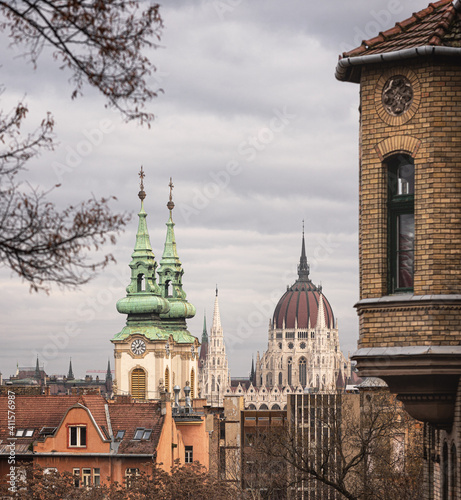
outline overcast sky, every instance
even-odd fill
[[[75,376],[106,369],[108,358],[113,368],[113,350],[110,339],[124,327],[126,317],[116,312],[115,302],[124,296],[130,275],[129,264],[137,227],[139,179],[137,174],[142,164],[145,171],[146,208],[151,242],[158,262],[161,258],[166,231],[169,177],[174,179],[174,217],[178,252],[185,271],[183,282],[189,301],[197,307],[197,316],[188,322],[191,333],[201,338],[204,311],[211,326],[215,288],[218,283],[220,309],[232,377],[249,375],[252,356],[267,349],[268,324],[278,300],[295,279],[301,248],[302,219],[305,223],[306,249],[313,283],[321,284],[339,322],[339,336],[343,353],[354,352],[358,337],[358,323],[354,306],[358,298],[358,117],[359,85],[337,81],[334,76],[338,55],[427,6],[423,0],[358,0],[314,2],[303,0],[202,0],[165,3],[161,10],[165,25],[160,47],[150,54],[158,70],[151,83],[165,90],[150,106],[157,118],[150,129],[124,123],[116,113],[104,108],[104,98],[89,90],[83,98],[70,101],[69,75],[59,70],[51,59],[42,57],[36,70],[17,57],[20,51],[6,48],[7,41],[2,38],[2,76],[6,89],[1,98],[4,111],[25,95],[30,111],[28,122],[32,128],[50,110],[55,118],[58,147],[30,165],[25,180],[45,188],[61,183],[52,196],[60,207],[92,196],[117,196],[114,209],[133,213],[132,220],[115,247],[109,247],[118,261],[77,292],[62,291],[55,287],[49,295],[29,293],[29,287],[5,268],[0,269],[2,341],[0,370],[5,378],[15,373],[16,366],[35,365],[37,354],[48,374],[66,374],[71,357]]]

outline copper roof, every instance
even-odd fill
[[[288,289],[279,301],[275,309],[273,317],[273,327],[279,329],[283,328],[283,324],[286,329],[294,329],[296,321],[298,329],[316,328],[319,306],[319,300],[323,301],[325,324],[327,328],[334,328],[334,317],[332,308],[326,297],[322,294],[320,289],[314,285],[310,280],[302,281],[298,280],[295,284]]]

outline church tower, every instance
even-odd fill
[[[156,278],[157,263],[150,243],[144,206],[145,193],[143,183],[144,173],[141,167],[141,188],[138,195],[141,201],[141,208],[138,214],[139,220],[135,246],[129,266],[131,270],[131,280],[126,290],[127,296],[117,302],[117,311],[127,315],[126,326],[111,340],[115,349],[115,372],[114,393],[120,395],[129,395],[138,399],[155,399],[159,397],[161,387],[171,394],[174,384],[183,387],[190,384],[193,398],[197,393],[197,383],[195,375],[197,371],[197,352],[198,340],[187,331],[186,319],[194,316],[195,308],[186,301],[181,282],[183,271],[177,253],[171,212],[174,206],[171,191],[173,186],[170,180],[170,200],[168,204],[170,215],[167,225],[167,233],[164,252],[159,272],[159,285]]]
[[[225,349],[223,330],[220,317],[218,297],[218,290],[216,287],[216,292],[212,326],[207,340],[208,346],[203,368],[201,372],[201,396],[206,398],[210,406],[219,407],[223,406],[223,397],[230,384],[230,379],[227,356]],[[206,336],[206,327],[204,323],[204,333]]]

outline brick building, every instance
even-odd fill
[[[354,357],[361,375],[383,378],[412,416],[425,423],[426,499],[460,499],[461,403],[461,135],[461,1],[442,0],[431,4],[411,17],[342,56],[337,66],[336,77],[341,81],[360,83],[360,301],[356,304],[360,325],[359,348]]]

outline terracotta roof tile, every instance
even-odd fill
[[[104,407],[105,399],[100,395],[82,396],[73,395],[71,396],[46,396],[42,395],[32,396],[25,396],[17,395],[14,400],[14,429],[34,429],[33,436],[27,438],[23,437],[18,438],[17,443],[29,444],[40,437],[40,430],[45,427],[52,428],[58,427],[69,408],[78,403],[82,404],[89,409],[99,427],[107,426]],[[2,422],[8,422],[8,396],[0,396],[0,418]],[[10,435],[7,425],[2,425],[0,428],[0,442],[5,442]]]
[[[109,411],[114,438],[118,431],[126,431],[118,449],[118,453],[123,454],[153,454],[156,449],[162,428],[164,419],[161,413],[161,407],[159,402],[150,401],[144,402],[133,401],[131,402],[114,403],[109,405]],[[152,434],[148,440],[134,440],[135,432],[137,428],[152,429]]]
[[[48,427],[50,432],[53,428],[58,427],[67,411],[78,403],[88,408],[96,422],[106,438],[110,439],[105,409],[106,400],[102,395],[95,395],[31,396],[17,396],[14,400],[15,429],[34,429],[33,436],[26,438],[17,438],[16,445],[18,450],[29,452],[28,448],[31,443],[39,438],[41,429]],[[109,403],[108,407],[114,438],[119,430],[124,430],[125,434],[118,447],[117,453],[126,454],[153,454],[157,447],[164,420],[159,402],[131,402]],[[0,396],[0,418],[2,422],[8,422],[8,396]],[[137,428],[153,429],[150,438],[146,440],[133,440]],[[1,425],[0,430],[0,455],[9,436],[11,438],[7,425]]]
[[[424,9],[415,13],[409,18],[398,23],[393,27],[364,42],[357,48],[344,53],[342,57],[353,57],[372,54],[379,54],[427,45],[438,46],[459,47],[461,43],[461,31],[460,27],[461,13],[456,9],[451,0],[442,0],[430,4]]]

